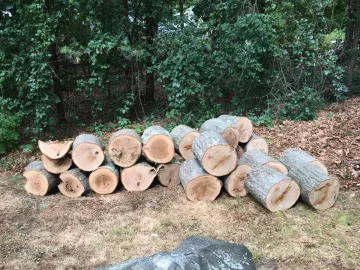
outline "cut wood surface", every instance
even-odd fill
[[[169,132],[163,128],[159,126],[152,126],[147,128],[144,132],[142,136],[143,148],[143,153],[146,158],[150,161],[157,163],[166,163],[170,162],[173,158],[175,153],[174,144],[171,136]]]
[[[135,131],[131,129],[123,129],[114,133],[111,137],[109,143],[109,154],[113,162],[117,165],[121,167],[129,167],[135,164],[141,155],[142,147],[142,143],[140,135]]]
[[[23,175],[26,179],[25,190],[29,193],[34,195],[43,196],[47,194],[51,190],[57,187],[59,181],[58,177],[52,174],[45,170],[43,166],[41,161],[32,161],[25,169]]]
[[[172,187],[176,186],[181,183],[180,182],[179,175],[179,171],[181,163],[179,162],[175,159],[173,159],[170,163],[164,164],[160,164],[157,168],[157,174],[159,181],[163,186]]]
[[[226,176],[225,175],[222,179],[224,183],[224,187],[228,194],[233,197],[241,197],[246,195],[247,191],[245,187],[245,181],[247,174],[251,171],[251,167],[247,165],[238,165],[234,171],[230,174]]]
[[[218,117],[218,118],[226,122],[230,125],[237,128],[237,129],[239,133],[239,142],[244,143],[248,142],[251,137],[253,133],[253,125],[251,121],[246,117],[241,117],[229,115],[222,115]]]
[[[72,160],[70,156],[68,155],[65,156],[59,159],[51,159],[44,154],[42,154],[41,158],[44,168],[49,172],[55,174],[59,174],[69,169],[72,165]]]
[[[73,147],[72,156],[73,161],[78,168],[84,171],[92,171],[96,169],[103,163],[104,159],[103,147],[101,141],[97,136],[90,134],[82,134],[77,136],[73,143]]]
[[[52,159],[59,159],[63,157],[70,151],[73,141],[52,141],[44,142],[40,140],[38,142],[38,146],[41,152],[49,158]]]
[[[237,155],[234,149],[227,144],[224,139],[219,133],[213,131],[201,132],[200,135],[196,137],[193,143],[192,149],[195,156],[205,170],[210,174],[217,176],[222,176],[226,175],[230,173],[236,168],[237,164]]]
[[[190,159],[194,159],[195,157],[192,151],[192,145],[193,141],[199,134],[199,132],[187,126],[183,125],[178,125],[180,126],[176,126],[171,132],[171,135],[173,139],[175,147],[175,149],[179,151],[180,154],[185,160]]]
[[[286,176],[268,167],[264,166],[256,166],[251,169],[246,178],[245,182],[245,186],[247,190],[253,197],[270,211],[272,212],[276,211],[280,211],[288,209],[295,204],[298,199],[300,195],[300,188],[298,184],[293,180]]]
[[[191,160],[187,160],[183,163],[182,163],[179,171],[179,175],[181,183],[184,189],[186,195],[189,200],[194,201],[210,201],[215,200],[221,191],[222,183],[219,179],[214,176],[207,174],[201,167],[199,163],[196,159]]]
[[[302,163],[291,168],[288,175],[298,183],[300,187],[301,191],[301,199],[306,203],[316,209],[323,210],[327,209],[333,206],[338,196],[339,190],[340,185],[338,179],[330,176],[326,174],[318,168],[310,164]]]
[[[239,159],[243,156],[244,152],[243,148],[239,145],[239,147],[238,145],[236,149],[237,157]]]
[[[106,155],[106,156],[103,163],[99,168],[92,172],[91,173],[89,177],[89,182],[91,189],[95,192],[99,194],[109,194],[113,192],[115,192],[114,191],[118,185],[119,181],[119,171],[118,169],[113,163],[108,155]]]
[[[122,184],[126,190],[131,192],[136,191],[143,191],[149,188],[157,174],[157,172],[155,168],[148,163],[146,162],[140,162],[130,167],[126,168],[122,170],[121,175],[121,180]]]
[[[238,147],[239,139],[239,132],[236,128],[224,121],[219,118],[215,118],[207,120],[203,123],[200,129],[201,134],[203,132],[212,131],[216,132],[223,136],[227,144],[234,148]]]
[[[328,171],[324,164],[317,159],[306,152],[300,149],[288,149],[284,151],[279,160],[286,166],[290,169],[293,167],[300,165],[304,163],[308,163],[320,169],[321,170],[326,174],[328,174]]]
[[[60,183],[58,187],[61,193],[66,196],[73,198],[79,197],[84,194],[88,193],[90,191],[90,187],[87,174],[79,169],[80,168],[74,168],[72,169],[64,172],[60,174],[61,183]]]
[[[268,154],[268,145],[266,141],[262,138],[254,134],[253,133],[249,141],[249,142],[244,145],[244,150],[245,152],[253,150],[259,150],[265,153],[266,154]]]

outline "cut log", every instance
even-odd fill
[[[228,174],[233,171],[236,167],[237,163],[237,156],[235,150],[226,143],[224,139],[220,134],[213,131],[209,131],[201,133],[195,139],[192,146],[193,153],[204,169],[206,171],[210,174],[217,176],[223,176]]]
[[[27,180],[25,186],[25,190],[29,193],[34,195],[43,196],[47,194],[51,190],[57,187],[59,181],[58,177],[52,174],[45,170],[43,166],[41,161],[32,161],[25,169],[23,175]]]
[[[191,160],[187,160],[181,164],[179,172],[179,176],[186,195],[189,200],[194,201],[210,201],[215,200],[221,191],[222,183],[219,179],[214,176],[207,174],[201,167],[199,163],[196,159]]]
[[[293,167],[297,166],[301,164],[306,163],[310,164],[318,168],[326,174],[328,174],[328,171],[324,164],[317,159],[306,152],[300,149],[286,149],[282,155],[281,154],[280,160],[284,165],[288,167],[289,170]]]
[[[254,134],[253,134],[250,139],[249,142],[244,145],[244,150],[245,152],[250,151],[255,149],[263,152],[266,154],[268,154],[268,145],[264,139]]]
[[[87,193],[90,191],[90,187],[87,174],[83,171],[82,171],[78,168],[74,168],[72,169],[64,172],[60,174],[61,183],[60,183],[58,187],[61,193],[66,196],[68,197],[75,198]]]
[[[171,135],[173,139],[175,147],[175,149],[179,151],[180,155],[186,160],[190,159],[194,159],[195,157],[192,151],[192,145],[193,141],[199,134],[199,132],[187,126],[183,125],[178,125],[180,126],[176,126],[171,132]]]
[[[142,147],[142,143],[141,138],[137,132],[131,129],[122,129],[113,134],[110,139],[109,146],[109,153],[112,160],[115,164],[123,168],[128,167],[134,165],[141,155]]]
[[[143,153],[146,158],[150,161],[157,163],[168,163],[173,159],[174,155],[174,144],[171,136],[169,132],[163,128],[159,126],[151,126],[145,130],[142,136],[143,148]]]
[[[298,164],[290,169],[288,175],[298,183],[300,187],[301,193],[301,197],[302,201],[316,209],[320,210],[324,210],[329,208],[333,206],[338,196],[340,183],[337,178],[329,176],[319,169],[312,165],[307,163],[304,163],[299,165]]]
[[[82,134],[75,138],[73,145],[72,158],[74,162],[78,168],[84,171],[92,171],[96,169],[103,163],[104,159],[103,147],[100,139],[92,134]]]
[[[247,191],[245,187],[245,179],[247,175],[250,171],[251,167],[247,165],[238,165],[234,171],[230,174],[228,176],[224,176],[222,179],[224,184],[224,187],[228,194],[233,197],[241,197],[246,195]]]
[[[236,151],[238,159],[239,159],[243,156],[244,152],[243,148],[239,145],[238,147],[237,145]]]
[[[119,181],[119,171],[118,169],[113,163],[108,155],[107,154],[102,165],[97,169],[90,174],[89,179],[90,188],[95,192],[99,194],[109,194],[113,192],[115,192],[114,191],[118,185]]]
[[[245,186],[247,190],[253,197],[270,211],[272,212],[276,211],[280,211],[288,209],[295,204],[298,199],[300,195],[300,188],[298,184],[293,180],[286,176],[266,166],[260,166],[256,167],[253,167],[247,176],[245,182]]]
[[[38,146],[41,152],[49,158],[52,159],[59,159],[63,157],[68,153],[71,148],[73,141],[52,141],[44,142],[40,140],[38,142]]]
[[[126,168],[122,170],[121,175],[121,180],[122,184],[126,190],[131,192],[136,191],[143,191],[149,188],[157,174],[157,173],[156,169],[146,162],[140,162],[130,167]]]
[[[227,144],[234,148],[234,149],[238,146],[239,140],[239,132],[237,129],[226,122],[218,118],[213,118],[215,119],[210,119],[204,122],[200,129],[201,133],[209,131],[213,131],[218,133],[223,136]]]
[[[159,181],[163,186],[172,187],[176,186],[181,183],[180,182],[179,175],[179,171],[181,163],[174,159],[169,163],[165,164],[160,164],[157,169],[157,174]]]
[[[244,143],[248,142],[252,135],[253,131],[253,125],[251,121],[246,117],[241,117],[229,115],[222,115],[218,117],[218,118],[226,122],[230,125],[237,128],[237,129],[239,133],[239,142]]]
[[[59,159],[51,159],[44,154],[41,157],[42,163],[45,169],[49,172],[55,174],[59,174],[70,169],[71,165],[72,165],[72,161],[71,157],[67,155]]]

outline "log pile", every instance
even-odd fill
[[[79,197],[91,191],[101,195],[113,193],[121,185],[127,192],[141,192],[149,188],[157,180],[162,186],[173,188],[181,184],[189,201],[212,201],[218,197],[223,187],[231,197],[241,197],[248,194],[271,212],[286,210],[293,206],[299,198],[314,209],[323,210],[333,206],[339,193],[339,180],[328,175],[327,168],[317,159],[301,149],[287,149],[278,160],[268,155],[269,149],[266,140],[254,134],[253,126],[249,118],[227,115],[222,116],[205,121],[199,130],[183,125],[176,126],[171,132],[159,126],[151,126],[144,130],[142,136],[132,129],[117,130],[111,137],[106,150],[100,138],[92,134],[81,134],[72,141],[39,141],[38,146],[42,153],[41,161],[34,161],[27,166],[23,174],[27,180],[25,187],[27,192],[34,195],[43,196],[57,188],[63,195],[73,198]]]

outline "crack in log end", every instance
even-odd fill
[[[272,203],[275,205],[277,205],[279,201],[281,201],[285,196],[287,194],[291,187],[291,182],[289,182],[288,186],[285,191],[282,192],[280,197],[274,199],[276,200]],[[275,191],[275,192],[279,190],[278,186]]]
[[[218,162],[216,163],[218,164],[214,164],[216,165],[212,167],[212,170],[214,170],[220,166],[222,166],[229,158],[229,156],[226,156],[223,158]],[[213,158],[211,156],[210,155],[209,159]]]
[[[192,145],[188,144],[184,146],[183,145],[183,149],[186,151],[188,151],[192,150]]]

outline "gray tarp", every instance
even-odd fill
[[[230,243],[220,240],[207,239],[198,237],[190,237],[185,240],[176,248],[171,252],[162,252],[148,257],[131,260],[111,266],[96,268],[98,270],[144,270],[148,269],[169,270],[194,270],[198,269],[205,270],[209,270],[226,269],[233,270],[237,269],[250,270],[256,269],[252,259],[251,253],[246,246]]]

